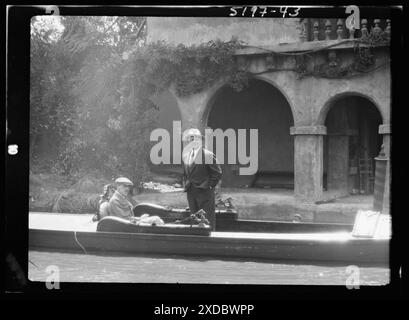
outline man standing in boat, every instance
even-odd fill
[[[182,155],[184,166],[184,190],[187,194],[187,198],[191,214],[195,213],[201,209],[206,212],[206,217],[209,221],[212,230],[215,230],[215,225],[216,221],[215,214],[215,188],[222,176],[222,170],[214,154],[203,147],[203,137],[198,129],[189,129],[185,134],[183,139],[187,144],[184,149]]]
[[[130,220],[134,216],[132,211],[133,205],[131,196],[133,187],[133,183],[128,178],[124,177],[120,177],[115,180],[116,188],[115,192],[109,200],[108,209],[110,215]]]

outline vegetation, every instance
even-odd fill
[[[355,77],[376,70],[384,65],[380,65],[376,66],[374,51],[375,48],[379,46],[388,46],[390,42],[390,35],[382,29],[377,32],[371,32],[357,40],[354,45],[354,58],[352,62],[346,66],[342,66],[336,58],[329,58],[327,62],[315,66],[311,70],[307,70],[304,56],[298,57],[297,71],[300,77],[311,76],[323,78],[346,78]]]
[[[239,69],[233,54],[234,51],[242,46],[241,42],[234,38],[230,41],[224,42],[217,40],[188,47],[182,44],[175,46],[169,45],[164,42],[158,42],[147,45],[133,52],[131,59],[134,63],[135,67],[135,73],[144,79],[146,85],[153,91],[159,91],[171,87],[175,89],[175,93],[180,96],[185,96],[197,93],[207,88],[219,80],[223,79],[236,90],[240,90],[247,84],[247,73]]]
[[[98,186],[120,175],[125,175],[139,185],[148,180],[150,174],[149,165],[150,133],[156,126],[158,110],[150,98],[162,90],[171,88],[180,96],[198,93],[222,78],[239,91],[247,82],[246,74],[238,70],[232,52],[242,44],[234,39],[228,42],[214,41],[197,46],[187,47],[183,45],[173,46],[160,42],[147,44],[146,39],[146,19],[142,17],[33,17],[31,25],[30,156],[31,181],[38,181],[32,185],[32,196],[40,194],[39,180],[47,180],[44,174],[54,174],[59,181],[54,189],[58,196],[50,195],[46,200],[48,207],[57,207],[53,201],[70,198],[75,192],[61,195],[61,180],[70,187],[90,183]],[[80,211],[87,211],[83,204]],[[84,194],[87,190],[75,190]],[[70,212],[77,209],[65,208]],[[89,177],[84,183],[84,177]]]
[[[121,55],[132,47],[142,46],[145,41],[145,19],[137,17],[59,17],[63,30],[57,37],[55,30],[47,29],[34,18],[32,22],[31,47],[31,96],[30,143],[31,167],[33,171],[52,171],[75,179],[87,172],[95,171],[106,176],[124,174],[135,179],[144,178],[138,174],[148,171],[135,169],[146,165],[146,152],[150,131],[154,125],[156,110],[142,98],[135,94],[136,83],[132,82],[134,76],[130,73],[126,62]]]

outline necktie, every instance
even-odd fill
[[[193,148],[191,152],[190,158],[189,161],[189,165],[192,165],[194,160],[195,149]]]

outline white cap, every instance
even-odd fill
[[[195,136],[202,137],[202,136],[199,129],[193,128],[189,129],[188,129],[184,132],[183,137],[183,141],[186,141],[188,137]]]
[[[115,182],[116,184],[120,184],[129,185],[133,186],[133,185],[132,181],[125,177],[120,177],[116,179]]]

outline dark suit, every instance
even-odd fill
[[[215,194],[214,189],[220,180],[222,175],[222,171],[214,154],[208,150],[201,148],[196,153],[195,161],[191,164],[184,164],[184,183],[190,210],[191,213],[195,213],[201,209],[202,209],[206,212],[206,216],[210,223],[212,230],[215,230]]]

